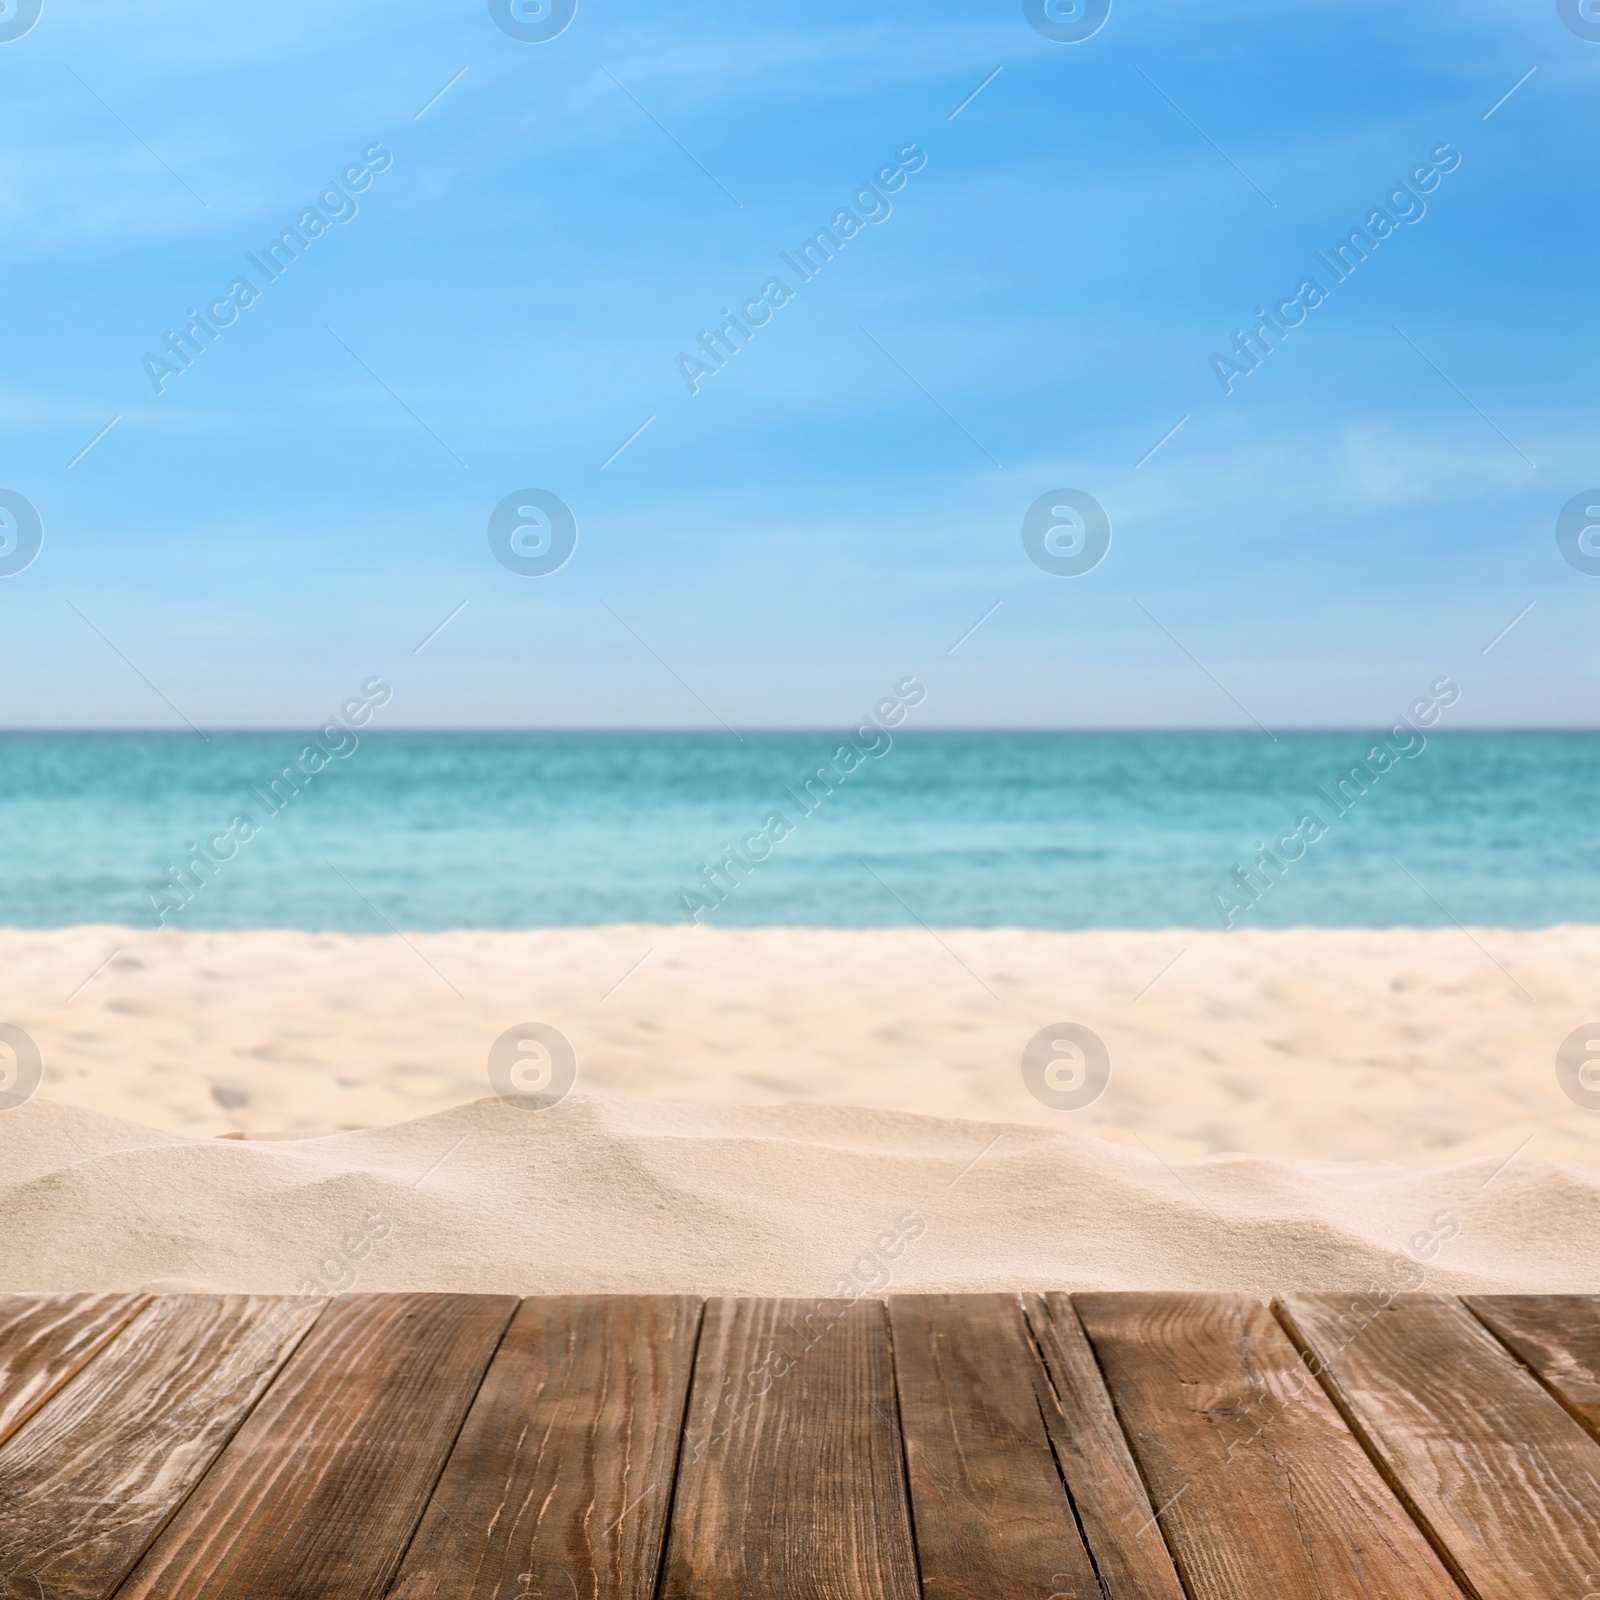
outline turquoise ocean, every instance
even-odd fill
[[[33,928],[95,922],[186,928],[276,927],[360,932],[696,921],[714,926],[1241,927],[1531,926],[1600,920],[1600,859],[1592,815],[1600,789],[1600,735],[1556,733],[1361,734],[1157,733],[831,733],[355,734],[322,734],[16,734],[0,736],[0,923]]]

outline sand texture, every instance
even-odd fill
[[[534,1020],[561,1029],[578,1053],[580,1092],[723,1105],[827,1104],[1030,1124],[1150,1147],[1169,1158],[1231,1152],[1305,1159],[1384,1160],[1419,1165],[1508,1153],[1531,1134],[1538,1157],[1600,1164],[1600,1117],[1565,1098],[1553,1070],[1560,1041],[1600,1013],[1600,929],[1088,933],[617,927],[549,931],[364,937],[283,932],[137,933],[111,927],[0,933],[0,1017],[29,1029],[44,1054],[43,1097],[180,1134],[304,1134],[392,1124],[488,1095],[488,1048],[508,1026]],[[1088,1109],[1048,1110],[1029,1094],[1019,1069],[1023,1048],[1039,1029],[1066,1020],[1097,1030],[1113,1058],[1110,1088]]]
[[[1600,1117],[1565,1097],[1553,1071],[1556,1047],[1586,1021],[1600,930],[1172,933],[628,929],[367,938],[278,932],[137,934],[108,927],[0,934],[5,1016],[38,1040],[46,1075],[38,1095],[0,1117],[0,1289],[635,1291],[814,1295],[1001,1288],[1595,1290],[1600,1275]],[[1028,1094],[1019,1060],[1034,1033],[1065,1020],[1095,1028],[1112,1054],[1111,1084],[1090,1107],[1052,1111]],[[488,1094],[488,1047],[507,1027],[532,1020],[561,1029],[578,1053],[577,1088],[539,1112]]]
[[[1417,1171],[1381,1164],[1313,1164],[1234,1155],[1169,1166],[1147,1152],[1068,1133],[821,1106],[719,1108],[575,1096],[539,1113],[493,1098],[388,1128],[284,1143],[183,1138],[37,1100],[0,1118],[0,1288],[303,1291],[689,1292],[820,1296],[926,1290],[1183,1288],[1501,1291],[1592,1291],[1600,1264],[1600,1172],[1518,1156]]]

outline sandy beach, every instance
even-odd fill
[[[1091,932],[614,927],[367,937],[286,932],[152,933],[100,927],[0,934],[5,1017],[29,1029],[45,1056],[44,1098],[181,1135],[307,1135],[390,1125],[489,1095],[488,1048],[512,1024],[535,1020],[562,1030],[577,1052],[579,1093],[726,1106],[813,1104],[1017,1123],[1152,1148],[1169,1159],[1235,1152],[1294,1159],[1377,1160],[1424,1166],[1507,1153],[1531,1134],[1543,1158],[1600,1162],[1600,1119],[1564,1098],[1553,1071],[1558,1044],[1589,1017],[1600,929]],[[1110,1086],[1092,1106],[1065,1114],[1040,1105],[1023,1084],[1020,1054],[1037,1030],[1061,1020],[1086,1024],[1103,1038],[1113,1060]]]
[[[150,934],[101,926],[3,935],[7,1013],[40,1043],[46,1078],[34,1101],[0,1117],[0,1223],[8,1240],[0,1288],[418,1288],[824,1293],[851,1275],[860,1288],[1358,1287],[1401,1274],[1447,1289],[1586,1289],[1600,1267],[1600,1118],[1565,1099],[1553,1073],[1556,1047],[1581,1022],[1600,929],[1101,933],[611,928],[373,938],[281,932]],[[489,1094],[487,1049],[506,1027],[534,1019],[562,1030],[580,1060],[577,1086],[561,1105],[535,1114]],[[1020,1054],[1037,1030],[1063,1020],[1094,1028],[1112,1054],[1111,1084],[1088,1108],[1055,1112],[1028,1094]]]
[[[297,1141],[192,1140],[38,1100],[1,1119],[0,1289],[133,1289],[326,1293],[362,1289],[536,1293],[655,1292],[816,1296],[1011,1289],[1306,1289],[1573,1292],[1592,1289],[1600,1263],[1600,1171],[1523,1155],[1508,1166],[1500,1156],[1419,1171],[1382,1163],[1310,1163],[1241,1156],[1166,1163],[1147,1151],[1047,1129],[818,1106],[724,1108],[573,1095],[548,1112],[528,1113],[495,1098],[379,1130]]]

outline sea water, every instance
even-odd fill
[[[886,730],[852,740],[838,733],[366,734],[309,742],[304,733],[0,735],[0,924],[37,927],[93,922],[185,928],[275,927],[361,931],[697,921],[708,925],[1125,927],[1542,925],[1600,919],[1600,866],[1590,813],[1600,784],[1600,734],[1418,732],[1414,741],[1361,733],[905,733]]]

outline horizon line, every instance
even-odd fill
[[[571,737],[729,737],[727,730],[704,726],[666,727],[604,726],[492,726],[472,727],[421,725],[408,727],[352,728],[358,738],[508,736]],[[1259,729],[1241,725],[1173,726],[981,726],[954,724],[946,726],[892,727],[886,730],[895,738],[918,738],[936,735],[991,736],[1234,736],[1264,737]],[[0,727],[0,737],[195,737],[195,730],[170,726],[102,727],[90,726]],[[1421,729],[1430,739],[1473,734],[1600,734],[1600,725],[1456,724],[1449,728],[1436,727]],[[203,732],[221,736],[302,736],[316,733],[326,726],[326,720],[308,724],[210,725]],[[1383,734],[1392,724],[1341,723],[1276,727],[1275,734],[1291,736]],[[741,734],[760,736],[836,735],[857,726],[853,723],[743,727]]]

